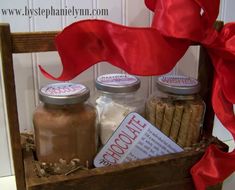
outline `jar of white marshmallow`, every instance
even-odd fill
[[[102,145],[104,145],[112,135],[127,115],[132,112],[136,112],[142,115],[144,114],[145,106],[144,99],[138,96],[137,92],[140,87],[140,81],[137,77],[126,74],[120,74],[117,73],[113,74],[107,74],[100,76],[96,79],[95,83],[98,93],[96,100],[96,107],[98,112],[100,131],[100,140]]]

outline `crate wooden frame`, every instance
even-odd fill
[[[22,150],[20,139],[20,134],[17,107],[13,62],[12,54],[18,53],[27,53],[38,52],[57,51],[54,42],[54,37],[59,33],[55,31],[46,32],[11,33],[9,24],[3,23],[0,26],[0,49],[2,64],[4,84],[8,117],[9,127],[15,172],[17,188],[19,190],[26,190],[24,189],[34,190],[47,189],[52,190],[71,189],[104,190],[108,189],[117,190],[131,189],[160,190],[176,188],[181,189],[190,190],[194,189],[192,179],[188,170],[203,156],[204,151],[191,151],[143,160],[102,168],[98,168],[86,171],[82,171],[77,174],[69,176],[54,176],[47,178],[38,178],[33,170],[33,155]],[[212,134],[213,118],[214,113],[210,103],[213,74],[213,68],[208,55],[203,47],[200,48],[199,79],[202,84],[202,89],[201,93],[207,105],[207,110],[205,122],[205,126],[207,126],[205,135],[209,138]],[[217,22],[216,26],[218,30],[222,27],[223,23]],[[209,189],[221,190],[221,184]]]

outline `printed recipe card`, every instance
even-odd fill
[[[108,166],[121,163],[137,160],[174,153],[182,152],[184,150],[168,137],[165,135],[157,128],[147,121],[141,116],[138,114],[133,112],[128,115],[122,122],[112,136],[97,155],[95,158],[94,163],[95,166],[98,167]]]

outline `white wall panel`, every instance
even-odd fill
[[[37,92],[40,87],[46,84],[53,82],[42,75],[38,68],[38,65],[42,65],[48,72],[56,76],[60,75],[62,68],[62,64],[61,66],[60,61],[58,53],[54,52],[48,52],[46,53],[39,53],[33,54],[34,75],[35,83],[35,92]],[[33,16],[32,21],[32,31],[58,31],[62,30],[63,17],[59,15],[49,15],[47,18],[44,14],[44,16]],[[46,3],[44,2],[46,1],[38,0],[30,0],[32,4],[32,8],[37,9],[37,8],[46,9],[51,9],[51,7],[56,10],[57,9],[61,9],[62,7],[62,1],[60,0],[51,0]],[[36,104],[38,104],[38,100],[37,93],[35,93],[35,96]]]
[[[224,20],[225,6],[225,1],[228,1],[226,0],[220,0],[220,9],[219,14],[217,20]]]
[[[109,11],[109,15],[107,16],[100,16],[97,18],[111,21],[110,20],[114,22],[119,23],[121,24],[122,22],[123,5],[123,3],[125,1],[119,0],[96,0],[97,4],[96,4],[98,9],[108,9]]]
[[[199,77],[198,76],[198,70],[199,52],[199,47],[197,46],[193,46],[188,49],[188,50],[185,54],[177,64],[175,70],[176,74],[188,76],[195,78]]]
[[[127,0],[125,5],[126,11],[126,19],[123,21],[129,26],[141,26],[146,27],[150,26],[150,12],[146,7],[143,0]],[[151,77],[139,77],[141,80],[141,87],[138,93],[143,97],[147,97],[151,92],[151,89],[152,81]],[[145,64],[140,61],[142,60],[139,60],[139,64]]]
[[[5,176],[11,175],[12,173],[12,171],[10,159],[10,155],[9,142],[7,138],[8,134],[7,136],[6,119],[5,110],[2,87],[2,74],[0,71],[0,166],[1,164],[0,171],[0,177]]]
[[[123,20],[125,20],[126,19],[122,17],[123,15],[123,11],[125,11],[123,7],[124,5],[122,0],[111,0],[113,1],[107,0],[97,0],[96,3],[96,7],[99,9],[108,9],[109,11],[109,15],[107,16],[99,16],[96,18],[101,19],[102,19],[114,22],[119,23],[121,24]],[[122,72],[121,69],[117,68],[106,62],[100,62],[96,68],[97,69],[96,74],[97,76],[108,73],[118,73]]]
[[[71,8],[73,7],[77,9],[89,9],[89,10],[93,9],[93,4],[94,4],[92,0],[81,1],[75,0],[66,0],[65,2],[64,0],[64,5],[63,7]],[[78,16],[66,16],[66,26],[74,22],[85,19],[90,19],[94,16],[80,15]]]
[[[3,22],[10,23],[11,27],[11,31],[15,32],[19,31],[21,32],[25,32],[29,31],[29,20],[27,16],[23,16],[9,15],[10,14],[4,15],[3,16],[1,12],[1,22]],[[1,0],[0,7],[2,9],[20,9],[24,10],[26,5],[27,8],[28,4],[28,0],[17,0],[19,1],[13,0]]]
[[[22,54],[18,55],[14,55],[13,58],[15,75],[16,89],[17,99],[18,113],[19,117],[20,129],[22,131],[31,131],[32,129],[32,124],[31,120],[32,120],[31,114],[33,111],[35,106],[34,97],[34,86],[33,82],[34,80],[33,76],[33,72],[31,56],[30,54]]]
[[[59,56],[57,52],[46,52],[44,53],[37,53],[36,55],[36,59],[34,60],[36,63],[35,67],[37,68],[37,73],[35,77],[35,79],[38,85],[36,90],[37,90],[41,87],[47,84],[55,82],[55,81],[45,78],[40,71],[38,67],[40,65],[48,72],[54,76],[59,77],[62,71],[62,65]],[[36,101],[38,105],[38,98],[36,97]],[[34,95],[36,96],[38,95]]]
[[[40,16],[38,14],[37,16],[33,16],[34,24],[34,30],[36,31],[40,31],[57,30],[61,30],[62,28],[62,16],[58,15],[49,15],[47,19],[45,14]],[[57,9],[61,9],[62,7],[62,1],[60,0],[53,0],[47,1],[47,3],[44,2],[46,1],[40,0],[29,0],[32,1],[32,8],[36,9],[40,8],[42,9],[46,9],[50,10],[51,8],[51,7],[56,10]]]
[[[127,0],[126,3],[126,24],[129,26],[135,26],[142,27],[140,26],[146,27],[150,26],[150,12],[145,5],[143,0]]]
[[[224,19],[225,23],[230,22],[235,22],[235,10],[234,12],[235,5],[235,1],[233,0],[222,0],[224,1],[223,14],[223,21]]]

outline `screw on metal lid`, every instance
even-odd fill
[[[50,84],[41,88],[39,92],[39,98],[42,102],[50,104],[59,105],[73,104],[80,103],[85,101],[89,98],[90,94],[90,90],[85,86],[81,84],[69,83],[53,83],[55,84]]]
[[[125,74],[120,74],[116,73],[114,74],[107,74],[99,76],[96,80],[95,83],[97,89],[105,92],[116,93],[125,93],[137,91],[140,87],[140,81],[137,77]]]
[[[166,76],[162,76],[158,78],[156,83],[158,88],[158,89],[164,92],[175,94],[184,95],[196,94],[197,93],[200,91],[200,83],[195,79],[188,77],[184,76],[180,76],[168,75]]]

